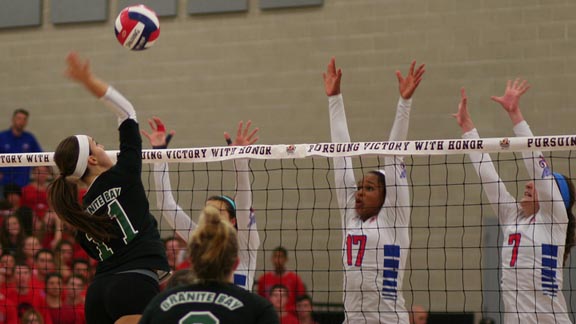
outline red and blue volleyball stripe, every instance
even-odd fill
[[[117,39],[123,46],[132,50],[143,50],[152,46],[160,34],[159,21],[154,11],[143,5],[137,5],[128,7],[122,10],[115,21],[115,31]]]

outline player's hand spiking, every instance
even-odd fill
[[[228,132],[224,132],[224,137],[228,145],[237,146],[245,146],[255,144],[259,138],[255,135],[259,132],[259,128],[256,128],[250,131],[251,123],[250,119],[246,124],[245,128],[243,128],[243,121],[238,122],[238,127],[236,137],[233,141]]]
[[[335,57],[332,57],[327,67],[326,71],[323,75],[325,89],[327,96],[333,96],[337,95],[341,93],[340,84],[341,84],[342,72],[340,68],[336,69],[335,61]]]
[[[425,73],[424,64],[420,65],[416,71],[415,70],[416,61],[412,61],[408,74],[404,79],[400,71],[396,71],[396,75],[398,80],[399,86],[399,90],[400,94],[403,99],[410,99],[419,85],[422,80],[424,73]]]
[[[461,97],[460,102],[458,106],[458,112],[452,115],[456,120],[462,131],[463,134],[475,128],[471,118],[467,109],[467,98],[466,93],[464,88],[461,88]]]
[[[92,76],[89,60],[82,61],[79,56],[77,52],[70,52],[66,58],[67,68],[65,72],[66,75],[73,80],[81,83],[85,83],[89,81]]]
[[[152,147],[157,149],[166,148],[175,132],[176,131],[172,130],[167,135],[165,126],[161,119],[157,117],[151,117],[153,118],[148,120],[151,129],[151,133],[146,132],[145,130],[141,130],[142,135],[146,137],[149,141]]]

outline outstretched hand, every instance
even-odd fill
[[[412,61],[408,74],[404,79],[400,71],[396,71],[396,75],[398,79],[399,86],[399,90],[400,94],[403,99],[410,99],[413,95],[418,86],[422,80],[424,73],[425,73],[424,64],[420,65],[416,71],[415,70],[416,61]]]
[[[495,96],[490,97],[492,100],[500,104],[509,114],[519,111],[519,103],[520,97],[531,87],[528,85],[526,80],[521,80],[517,78],[513,82],[512,80],[508,80],[504,95],[499,97]]]
[[[458,112],[452,115],[456,120],[462,131],[463,134],[475,128],[471,118],[467,109],[467,98],[466,93],[464,88],[461,88],[461,98],[460,102],[458,106]]]
[[[146,132],[145,130],[141,130],[142,135],[148,139],[150,143],[153,148],[167,148],[168,144],[175,132],[176,131],[172,130],[166,136],[166,129],[164,124],[161,119],[157,117],[152,117],[154,118],[148,120],[151,129],[151,133]]]
[[[256,128],[250,131],[251,123],[250,119],[246,124],[245,128],[243,128],[243,121],[238,122],[238,127],[236,137],[233,141],[228,133],[224,131],[224,137],[226,141],[229,145],[236,146],[244,146],[251,145],[257,142],[258,138],[256,135],[260,128]]]
[[[340,85],[342,76],[342,72],[340,68],[336,69],[335,61],[335,57],[332,57],[327,67],[326,71],[323,75],[325,89],[327,96],[333,96],[337,95],[341,93]]]
[[[67,68],[65,72],[68,77],[73,80],[82,83],[86,83],[92,76],[89,59],[82,61],[79,56],[77,52],[70,52],[66,58]]]

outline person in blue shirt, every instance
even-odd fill
[[[0,133],[0,154],[27,153],[38,152],[42,152],[41,147],[33,134],[25,130],[28,122],[29,114],[27,110],[19,108],[14,111],[12,117],[12,122],[10,128]],[[3,187],[8,184],[15,184],[22,188],[28,184],[30,179],[31,167],[4,167],[0,169],[0,195],[3,191]]]

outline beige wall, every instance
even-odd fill
[[[456,109],[460,86],[468,89],[471,113],[482,135],[488,137],[511,134],[510,125],[499,107],[489,100],[489,96],[502,94],[506,79],[517,77],[527,78],[533,86],[522,102],[526,117],[537,134],[573,134],[576,70],[576,1],[563,0],[326,0],[323,7],[260,12],[257,0],[250,0],[250,12],[192,17],[185,14],[186,1],[180,0],[178,17],[161,19],[161,36],[154,48],[138,54],[124,50],[114,39],[113,22],[57,26],[46,23],[42,27],[0,30],[0,108],[1,124],[7,127],[12,109],[23,106],[32,112],[30,128],[38,137],[45,150],[52,151],[62,137],[70,134],[87,132],[109,147],[116,148],[115,119],[92,97],[63,77],[65,54],[73,49],[90,58],[96,73],[116,86],[134,102],[141,122],[153,115],[161,116],[170,127],[177,130],[172,147],[222,145],[222,131],[232,131],[239,119],[251,119],[260,129],[261,144],[329,142],[327,110],[321,75],[330,57],[335,56],[344,73],[343,86],[351,135],[354,141],[386,139],[398,97],[395,70],[405,71],[412,58],[427,65],[427,73],[414,99],[410,139],[451,138],[459,136],[458,128],[450,116]],[[477,229],[449,229],[446,224],[480,224],[480,212],[471,207],[465,222],[460,210],[447,211],[442,208],[415,208],[413,237],[412,268],[440,267],[440,271],[415,271],[406,275],[405,286],[408,303],[413,299],[436,310],[479,311],[481,307],[480,274],[476,269],[480,266],[479,249],[462,250],[463,235],[469,235],[470,246],[480,246],[480,235]],[[291,248],[308,249],[291,258],[289,266],[298,268],[318,301],[340,302],[341,279],[339,215],[333,209],[328,220],[306,215],[290,220],[287,214],[278,220],[262,210],[258,215],[264,249],[269,250],[280,242]],[[429,189],[414,189],[414,201],[426,205],[430,194],[434,203],[461,199],[461,189],[448,188],[446,192],[455,191],[450,198]],[[255,203],[257,209],[263,210],[288,199],[257,192]],[[417,169],[412,182],[427,183],[429,171]],[[260,253],[259,269],[270,268],[268,254]],[[326,205],[335,198],[327,193],[319,193],[318,199]],[[264,182],[265,173],[255,173],[255,185]],[[432,176],[432,181],[443,183],[445,177],[438,172]],[[49,21],[49,3],[45,0],[45,21]],[[182,205],[190,206],[187,193],[183,193]],[[116,12],[116,2],[112,1],[110,17]],[[298,228],[302,232],[272,230]],[[466,293],[444,291],[465,288]],[[304,231],[321,227],[326,230]],[[325,172],[312,177],[326,177]],[[256,162],[255,169],[264,167]]]

